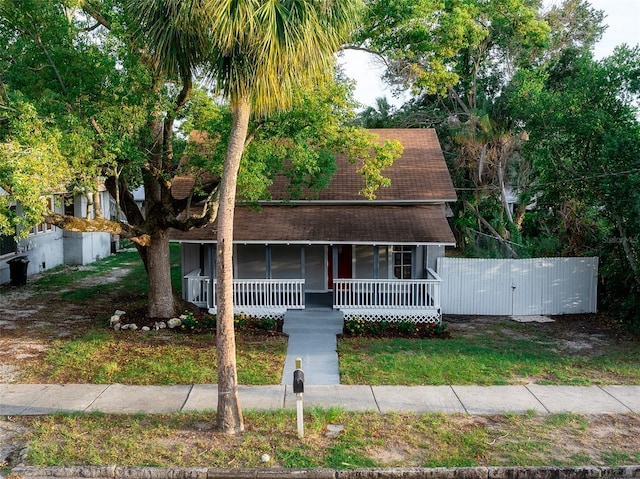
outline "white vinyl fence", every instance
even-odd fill
[[[438,258],[437,271],[442,280],[441,302],[443,314],[508,315],[525,315],[593,313],[597,311],[598,257],[576,258],[490,259],[448,258]]]

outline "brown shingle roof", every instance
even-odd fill
[[[405,146],[402,156],[383,174],[391,179],[391,186],[376,191],[377,199],[371,202],[357,193],[363,186],[362,178],[356,172],[357,166],[349,164],[345,159],[338,159],[338,169],[328,188],[319,192],[318,202],[268,203],[258,210],[242,206],[236,206],[234,229],[234,242],[333,243],[367,243],[371,244],[430,243],[453,245],[455,240],[445,216],[443,202],[456,200],[456,195],[434,129],[383,129],[370,131],[379,135],[380,140],[398,140]],[[194,242],[212,242],[216,240],[214,226],[185,232],[172,231],[171,240]],[[272,189],[273,199],[280,200],[287,197],[285,183],[277,181]]]
[[[275,206],[269,205],[257,210],[246,207],[236,207],[234,226],[234,242],[337,243],[376,243],[381,244],[422,243],[455,244],[455,240],[444,214],[443,205],[401,206],[379,206],[371,205],[338,206],[284,205]],[[215,225],[207,228],[194,230],[187,232],[173,232],[171,236],[174,241],[207,242],[215,241]]]
[[[399,140],[404,148],[402,156],[396,160],[391,167],[383,171],[383,175],[391,179],[391,185],[376,191],[376,201],[429,202],[456,201],[456,194],[434,129],[374,129],[369,131],[379,136],[381,142],[388,140]],[[328,188],[319,192],[317,199],[324,201],[368,201],[359,192],[364,186],[362,178],[356,171],[359,166],[350,164],[346,159],[338,157],[338,168]],[[276,181],[271,189],[273,200],[288,199],[285,181]]]
[[[172,197],[178,200],[182,200],[187,198],[192,192],[195,184],[195,180],[193,176],[176,176],[173,180],[171,186],[171,193]]]

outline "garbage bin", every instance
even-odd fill
[[[10,285],[15,286],[26,285],[27,279],[27,272],[29,260],[26,256],[20,256],[7,261],[9,265],[10,269]]]

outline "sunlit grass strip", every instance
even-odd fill
[[[442,340],[353,338],[341,338],[339,347],[341,383],[348,384],[395,385],[467,385],[471,384],[488,385],[520,384],[534,381],[541,384],[597,385],[610,384],[640,384],[640,345],[632,350],[605,350],[598,356],[574,358],[556,351],[553,342],[543,342],[532,339],[516,339],[482,335],[478,336]]]
[[[186,414],[147,416],[86,415],[50,416],[19,420],[31,426],[27,464],[43,466],[98,465],[201,467],[274,467],[297,468],[327,467],[340,469],[370,467],[543,466],[574,466],[590,464],[618,465],[639,462],[640,451],[618,437],[619,425],[625,422],[629,427],[624,433],[634,435],[640,431],[640,419],[634,415],[597,417],[571,414],[540,416],[534,414],[478,417],[464,415],[347,413],[336,410],[311,409],[305,412],[305,439],[297,439],[295,411],[245,412],[246,432],[238,436],[219,435],[211,429],[215,419],[213,414]],[[328,424],[344,425],[344,432],[334,437],[326,437]],[[270,454],[271,460],[267,464],[260,461],[263,454]]]
[[[71,268],[62,266],[48,271],[41,277],[35,281],[35,285],[41,290],[56,290],[62,288],[67,287],[88,277],[107,272],[115,268],[125,267],[132,270],[128,275],[139,279],[139,273],[145,269],[138,253],[134,251],[128,251],[112,255],[82,268]]]
[[[62,266],[48,271],[34,283],[40,292],[60,293],[65,300],[80,301],[88,299],[94,295],[109,289],[146,294],[148,289],[147,274],[138,251],[122,251],[81,268],[71,268]],[[180,246],[176,244],[170,244],[171,279],[173,288],[178,291],[182,288],[182,277],[180,257]],[[107,273],[112,270],[125,267],[129,270],[127,274],[112,283],[104,283],[97,286],[84,287],[81,283],[83,279]],[[66,291],[72,286],[72,290]]]
[[[103,384],[118,383],[134,385],[166,384],[208,384],[217,383],[215,338],[208,335],[181,335],[173,333],[166,335],[93,331],[76,340],[57,340],[36,369],[25,374],[22,381],[49,383],[88,383]],[[237,363],[239,383],[247,385],[279,384],[286,354],[286,336],[244,336],[240,333],[237,338]]]

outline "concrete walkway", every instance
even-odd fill
[[[516,413],[535,411],[541,414],[569,412],[588,414],[601,414],[640,413],[640,386],[545,386],[532,384],[517,386],[408,386],[323,385],[305,387],[304,406],[335,407],[350,411],[438,413],[457,413],[477,415]],[[217,385],[140,386],[75,384],[56,385],[26,384],[0,384],[0,415],[42,415],[61,412],[150,413],[165,413],[215,410],[217,405]],[[240,402],[245,409],[271,410],[295,407],[295,396],[290,385],[239,386]]]
[[[343,314],[330,308],[308,308],[304,310],[288,310],[285,314],[284,319],[283,332],[289,335],[286,360],[283,370],[281,385],[291,384],[296,358],[302,358],[302,366],[305,376],[305,385],[340,385],[336,335],[343,332]]]

